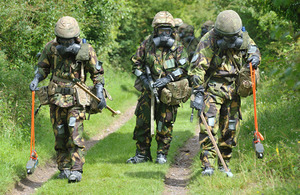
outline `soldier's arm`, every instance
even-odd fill
[[[202,86],[203,86],[204,82],[205,82],[204,77],[209,67],[214,54],[210,41],[201,39],[201,40],[198,45],[195,53],[191,61],[191,66],[189,72],[190,77],[191,79],[192,87],[194,88],[198,88]]]
[[[102,64],[99,62],[96,54],[92,46],[90,45],[89,44],[89,49],[90,59],[87,66],[87,69],[90,74],[90,77],[93,82],[94,85],[98,83],[102,83],[104,86],[104,76],[103,78],[104,70]]]
[[[257,56],[259,60],[258,64],[259,63],[257,66],[258,67],[260,63],[261,61],[261,55],[259,49],[253,40],[250,38],[249,40],[247,52],[247,57],[246,57],[248,62],[251,61],[250,59],[256,56]]]
[[[140,75],[145,73],[145,69],[144,58],[146,54],[146,45],[149,40],[149,38],[148,38],[142,42],[138,48],[136,53],[131,58],[132,63],[133,61],[132,72],[132,73],[139,77]]]
[[[51,49],[53,41],[49,42],[48,42],[44,48],[38,60],[36,74],[39,73],[43,78],[44,80],[47,77],[51,70],[51,63],[53,60],[54,54],[55,53],[51,52]]]

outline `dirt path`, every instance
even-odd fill
[[[199,145],[199,139],[198,135],[195,135],[195,136],[191,138],[186,142],[184,146],[177,151],[178,154],[175,156],[175,160],[165,177],[165,189],[163,193],[163,195],[183,195],[187,194],[187,190],[186,187],[188,184],[190,177],[192,173],[190,169],[191,166],[193,162],[193,158],[198,154],[200,148]],[[198,134],[198,131],[196,127],[196,134]]]
[[[50,179],[57,171],[56,163],[53,159],[52,161],[48,163],[44,166],[43,167],[39,166],[37,168],[34,172],[34,174],[30,175],[23,179],[19,182],[15,184],[15,188],[8,192],[7,195],[24,195],[33,194],[35,191],[35,189],[40,187],[44,184],[43,183]],[[119,120],[116,121],[103,132],[101,134],[97,135],[86,142],[86,150],[88,150],[93,146],[100,140],[104,138],[110,134],[116,131],[124,124],[130,119],[132,118],[134,114],[135,106],[133,106],[128,109],[121,115]]]

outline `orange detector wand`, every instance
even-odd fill
[[[256,152],[257,157],[259,158],[263,158],[264,148],[262,144],[261,143],[264,139],[264,138],[260,132],[258,130],[257,115],[256,98],[256,90],[255,73],[255,69],[252,68],[252,64],[250,61],[250,71],[252,86],[253,93],[254,111],[254,117],[255,129],[253,142],[253,146]]]
[[[34,122],[34,111],[35,113],[34,109],[35,95],[35,91],[32,91],[32,102],[31,119],[31,134],[30,151],[30,160],[26,163],[27,174],[32,174],[34,171],[38,163],[38,156],[35,149],[35,139]]]

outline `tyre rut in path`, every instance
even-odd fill
[[[15,184],[15,188],[11,190],[6,194],[9,195],[26,195],[35,193],[35,190],[40,187],[48,180],[57,172],[57,166],[55,160],[51,159],[50,162],[46,163],[45,166],[38,166],[32,175],[28,175],[28,176],[17,183]],[[89,140],[85,142],[86,150],[88,150],[93,146],[99,141],[107,136],[112,133],[116,131],[129,120],[133,117],[135,108],[135,106],[132,106],[124,112],[117,121],[116,121],[111,125],[105,131],[100,134],[95,136]]]
[[[191,176],[192,172],[190,168],[193,162],[193,158],[197,155],[200,149],[199,142],[199,138],[197,134],[188,140],[183,147],[182,147],[176,152],[178,153],[175,157],[174,161],[165,177],[165,188],[163,194],[164,195],[182,195],[187,194],[187,191],[186,186],[187,186]],[[198,135],[198,130],[198,128],[196,128],[196,131]]]

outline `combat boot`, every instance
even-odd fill
[[[157,155],[156,163],[161,164],[163,164],[167,162],[167,159],[165,154],[159,153]]]
[[[69,177],[68,176],[68,181],[69,183],[80,182],[82,178],[82,172],[78,171],[71,171]]]
[[[60,170],[60,172],[58,176],[56,177],[59,179],[67,179],[70,175],[71,171],[68,169],[63,169],[65,170]]]
[[[202,175],[205,176],[209,176],[213,175],[214,171],[214,169],[210,167],[205,167],[202,172]]]
[[[137,152],[136,155],[130,158],[125,162],[131,164],[143,163],[148,161],[152,161],[152,160],[151,156],[144,155]]]

